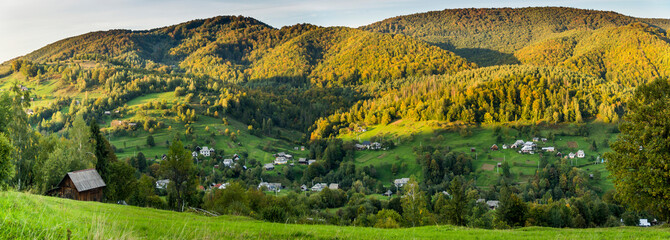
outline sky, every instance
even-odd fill
[[[357,27],[395,16],[454,8],[482,8],[548,6],[558,6],[613,11],[629,16],[651,18],[670,18],[670,0],[495,0],[491,1],[477,0],[338,0],[334,1],[316,0],[193,0],[185,1],[165,0],[0,0],[0,63],[27,54],[48,44],[65,38],[95,31],[119,29],[145,30],[172,25],[195,19],[200,19],[223,15],[241,15],[255,18],[276,28],[301,23],[309,23],[321,26],[340,26]]]

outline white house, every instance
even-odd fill
[[[542,150],[546,152],[554,152],[555,150],[555,148],[553,147],[543,147]]]
[[[224,158],[223,163],[226,167],[232,167],[234,163],[233,159],[225,159]]]
[[[192,153],[192,157],[196,158],[198,156],[198,152],[194,151]]]
[[[369,149],[373,150],[377,150],[382,148],[382,144],[378,142],[374,142],[370,144]]]
[[[651,225],[648,220],[649,219],[640,219],[639,222],[639,226],[642,227],[650,227]]]
[[[272,170],[274,169],[274,165],[271,163],[267,163],[269,164],[265,164],[264,167],[266,170]]]
[[[155,185],[156,185],[157,190],[158,189],[166,189],[170,181],[169,179],[164,179],[162,180],[157,180]]]
[[[584,158],[585,156],[585,154],[583,150],[578,150],[576,156],[578,158]]]
[[[502,147],[502,149],[508,149],[509,147],[507,144],[503,144]]]
[[[328,185],[325,183],[318,183],[312,186],[311,191],[319,192],[323,190],[324,188],[328,188]]]
[[[568,154],[569,159],[570,158],[571,159],[575,158],[576,154],[571,152]]]
[[[212,152],[213,154],[214,150],[215,149],[210,149],[206,146],[205,146],[201,148],[200,153],[202,155],[206,157],[209,157]]]
[[[317,161],[313,159],[309,159],[311,160],[308,160],[308,165],[310,165],[314,163],[315,162]]]
[[[492,210],[496,209],[499,205],[499,201],[495,200],[488,200],[490,201],[486,201],[486,203],[489,207]]]
[[[334,190],[339,189],[339,184],[335,183],[331,183],[328,187],[329,189]]]
[[[258,189],[261,189],[263,187],[267,187],[265,188],[269,191],[277,191],[281,189],[281,183],[274,183],[262,182],[258,185]]]
[[[287,164],[288,162],[288,158],[284,157],[276,157],[275,162],[274,160],[274,164],[278,165]]]
[[[534,151],[532,150],[534,150],[532,146],[523,146],[520,151],[520,152],[525,153],[530,153]]]
[[[402,187],[409,182],[410,179],[408,178],[402,178],[400,179],[395,179],[394,181],[394,185],[397,187]]]

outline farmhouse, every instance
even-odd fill
[[[280,153],[273,155],[277,158],[282,157],[288,159],[286,160],[290,160],[294,157],[292,155],[284,153],[285,152],[280,152]]]
[[[532,153],[534,149],[532,146],[529,146],[525,145],[527,146],[523,146],[521,150],[520,151],[520,152],[525,153]]]
[[[325,183],[318,183],[312,186],[311,191],[319,192],[323,190],[324,188],[328,188],[328,185]]]
[[[555,150],[555,148],[553,147],[543,147],[542,150],[546,152],[554,152]]]
[[[275,162],[274,160],[274,164],[279,165],[287,164],[288,163],[288,159],[285,157],[276,157]]]
[[[95,169],[86,169],[67,173],[58,185],[58,187],[52,191],[62,198],[66,198],[83,201],[102,201],[103,195],[103,188],[107,186]]]
[[[410,179],[408,178],[402,178],[400,179],[395,179],[394,181],[394,185],[397,187],[402,187],[409,182]]]
[[[234,162],[233,163],[233,159],[225,159],[224,158],[223,163],[226,167],[232,167]]]
[[[493,210],[497,209],[499,205],[499,201],[495,200],[488,200],[490,201],[486,201],[486,203],[491,210]]]
[[[489,148],[494,151],[495,151],[499,150],[498,146],[495,144],[494,144]]]
[[[268,163],[264,165],[264,168],[267,170],[272,170],[274,169],[274,165],[272,163]]]
[[[170,181],[168,180],[170,179],[164,179],[162,180],[157,180],[155,185],[156,185],[157,190],[158,189],[167,189],[167,187]]]
[[[281,189],[282,187],[281,183],[274,183],[262,182],[258,185],[258,189],[262,189],[262,187],[264,187],[269,191],[277,191]]]
[[[206,157],[208,157],[215,152],[214,148],[209,148],[206,146],[205,146],[200,149],[200,154]]]
[[[576,156],[578,158],[584,158],[585,156],[585,154],[583,150],[578,150]]]

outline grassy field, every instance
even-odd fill
[[[191,213],[184,213],[93,202],[84,202],[13,192],[0,192],[0,239],[65,239],[70,235],[72,239],[597,239],[670,239],[670,229],[657,227],[649,228],[627,227],[588,229],[558,229],[535,227],[506,230],[488,230],[449,226],[432,226],[398,229],[383,229],[356,227],[345,227],[322,225],[309,225],[274,223],[263,222],[246,217],[230,216],[208,217]]]

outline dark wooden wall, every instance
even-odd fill
[[[66,198],[83,201],[102,201],[103,193],[101,188],[91,189],[87,191],[82,192],[78,192],[74,184],[68,176],[59,188],[58,193],[61,197]]]

